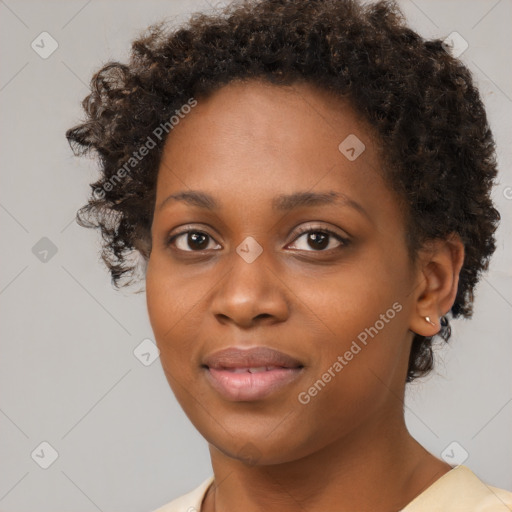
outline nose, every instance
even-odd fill
[[[282,280],[278,275],[278,271],[270,266],[268,261],[262,254],[254,261],[250,263],[246,261],[236,253],[234,253],[232,267],[221,281],[212,301],[211,308],[213,314],[220,323],[225,324],[233,323],[242,328],[249,328],[261,323],[271,324],[285,321],[288,317],[290,312],[288,290]]]

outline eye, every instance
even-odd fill
[[[332,249],[336,249],[349,244],[349,240],[348,240],[337,233],[325,227],[305,227],[299,228],[297,237],[294,243],[302,238],[303,238],[305,242],[302,247],[298,247],[299,250],[305,250],[311,252],[311,250],[315,252],[326,252]],[[333,239],[339,243],[333,247],[331,243]],[[309,245],[310,249],[307,248]]]
[[[343,237],[339,234],[325,227],[314,227],[308,226],[299,228],[294,243],[303,238],[305,243],[300,247],[291,247],[295,249],[311,252],[325,252],[345,246],[349,244],[349,240]],[[167,240],[167,245],[174,245],[178,250],[186,252],[199,252],[210,249],[218,249],[222,247],[207,233],[203,231],[195,229],[189,229],[173,235]],[[338,243],[332,247],[333,241]],[[212,247],[214,241],[216,245]]]
[[[215,241],[212,237],[203,231],[195,230],[188,230],[174,235],[169,238],[167,245],[175,245],[177,249],[187,252],[196,252],[208,249],[212,249],[212,247],[208,247],[211,241]],[[221,247],[218,243],[217,247]],[[193,249],[187,249],[187,247],[191,248]]]

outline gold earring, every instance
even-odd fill
[[[425,318],[426,322],[427,322],[434,326],[437,325],[429,318],[431,317],[427,316]]]

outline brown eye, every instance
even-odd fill
[[[299,236],[294,240],[294,245],[298,239],[304,238],[304,242],[301,247],[295,247],[295,249],[318,252],[326,252],[326,250],[336,249],[348,245],[349,241],[338,234],[326,228],[307,228],[299,230]],[[332,242],[338,242],[333,244]]]
[[[172,236],[168,241],[168,245],[174,245],[179,250],[190,252],[195,252],[207,249],[213,247],[209,247],[211,241],[215,240],[204,232],[196,230],[190,230]]]

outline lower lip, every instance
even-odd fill
[[[282,388],[298,378],[301,372],[302,368],[282,368],[266,371],[253,373],[245,372],[235,372],[220,369],[206,368],[206,376],[213,388],[225,398],[232,401],[254,401],[262,399]]]

